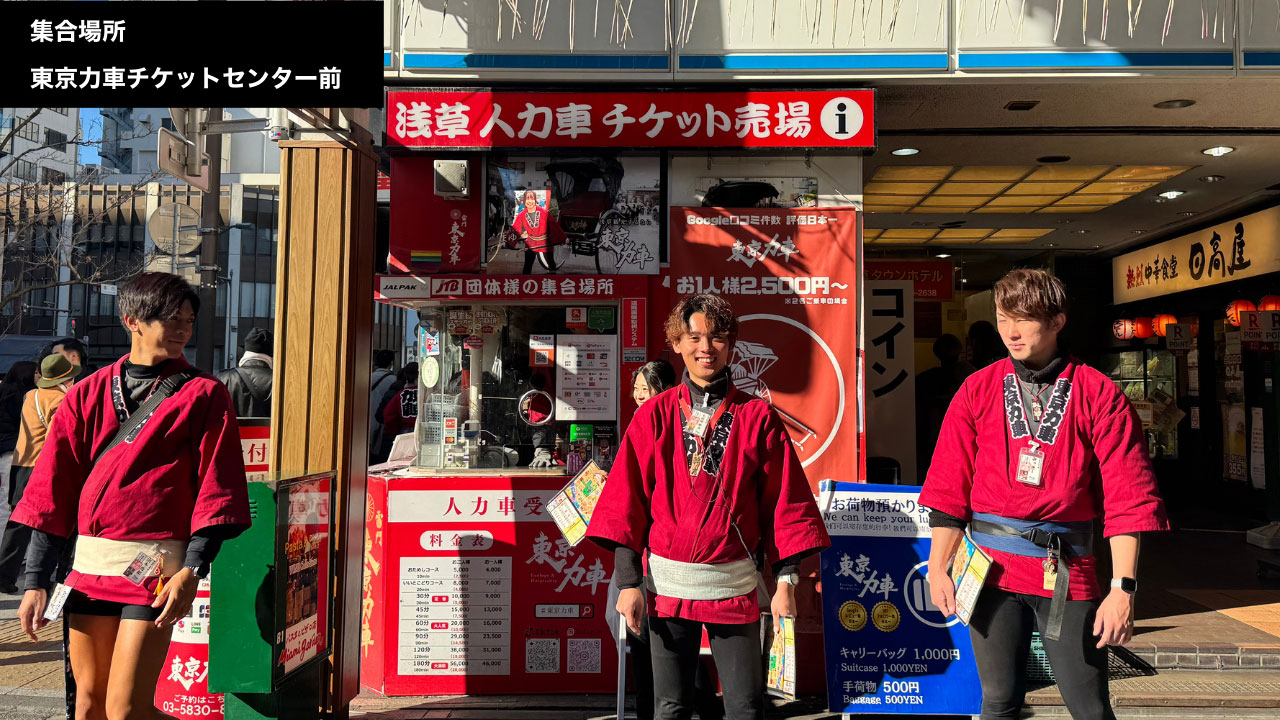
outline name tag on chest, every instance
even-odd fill
[[[1044,466],[1045,456],[1037,447],[1027,447],[1020,450],[1016,478],[1018,482],[1034,487],[1042,486],[1042,475]]]
[[[685,426],[685,432],[686,432],[698,438],[705,438],[712,418],[712,414],[709,410],[702,408],[693,408]]]

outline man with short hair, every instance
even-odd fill
[[[381,415],[378,411],[382,406],[382,402],[388,391],[396,381],[396,374],[392,371],[395,361],[395,352],[388,349],[376,350],[373,357],[374,369],[371,376],[370,387],[369,434],[370,442],[370,459],[376,455],[382,443],[383,425]]]
[[[272,333],[256,327],[249,330],[243,341],[244,352],[237,367],[224,370],[217,374],[217,378],[227,386],[238,418],[270,418],[273,375],[273,349],[274,343]]]
[[[89,365],[90,359],[86,346],[80,340],[70,337],[66,337],[55,340],[49,345],[40,357],[43,358],[55,353],[60,354],[73,364],[79,366],[87,371],[92,372]]]
[[[771,605],[776,630],[781,617],[796,615],[795,590],[799,561],[831,544],[787,429],[767,401],[735,389],[728,365],[737,336],[738,320],[728,302],[718,296],[703,294],[682,299],[666,320],[667,339],[686,364],[683,383],[642,404],[628,427],[586,534],[614,554],[619,593],[617,608],[633,632],[639,632],[643,612],[649,616],[656,719],[688,719],[693,712],[695,677],[702,634],[706,628],[723,687],[726,717],[735,720],[763,719],[763,675],[760,639],[759,570],[765,567],[778,581]],[[649,577],[643,581],[641,554],[647,554]]]
[[[1132,637],[1139,532],[1169,529],[1140,423],[1124,394],[1105,375],[1062,352],[1057,339],[1067,320],[1067,294],[1060,280],[1041,270],[1013,270],[994,286],[998,332],[1011,355],[970,375],[949,406],[919,503],[931,509],[932,544],[929,566],[931,601],[947,615],[956,613],[956,596],[947,571],[967,526],[973,540],[995,560],[971,620],[970,628],[983,694],[982,720],[1019,717],[1025,697],[1025,663],[1033,629],[1038,629],[1065,704],[1075,720],[1112,720],[1107,677],[1107,645],[1125,645]],[[1113,579],[1105,599],[1097,582],[1093,537],[1097,519],[1110,546]]]

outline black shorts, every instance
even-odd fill
[[[153,608],[149,605],[139,605],[92,599],[82,592],[73,589],[64,606],[64,613],[104,617],[115,617],[125,620],[140,620],[153,623],[163,611],[163,607]]]

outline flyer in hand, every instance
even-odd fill
[[[547,509],[564,536],[571,546],[576,546],[584,537],[600,495],[607,479],[608,473],[597,465],[595,461],[590,461],[582,469],[548,504]]]
[[[781,617],[780,622],[780,632],[774,633],[769,653],[766,689],[767,694],[791,700],[795,699],[796,662],[795,639],[795,620],[789,617]]]
[[[968,625],[992,563],[991,557],[966,534],[962,538],[962,542],[953,559],[950,571],[950,577],[954,583],[957,609],[956,614],[964,625]]]

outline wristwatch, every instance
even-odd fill
[[[1136,578],[1126,577],[1114,578],[1111,581],[1111,587],[1120,589],[1127,594],[1132,595],[1136,594],[1137,584]]]
[[[790,573],[788,574],[778,575],[775,580],[779,583],[787,583],[794,587],[798,586],[799,581],[799,577],[798,573]]]
[[[190,565],[186,565],[185,568],[191,571],[196,578],[202,580],[206,578],[209,573],[209,569],[208,565],[194,566]]]

